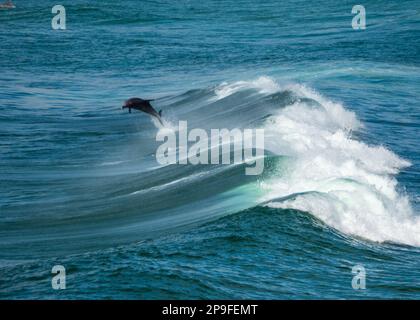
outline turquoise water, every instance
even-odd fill
[[[66,6],[67,30],[51,30],[53,1],[15,1],[16,9],[0,11],[0,299],[105,299],[246,299],[313,299],[420,298],[420,173],[419,133],[420,71],[420,5],[418,1],[365,1],[367,24],[366,30],[352,30],[351,1],[319,1],[316,5],[303,1],[148,1],[73,1]],[[133,96],[156,99],[152,104],[162,111],[167,129],[184,119],[190,128],[263,128],[265,133],[265,170],[261,176],[245,176],[244,165],[159,165],[156,161],[156,133],[162,129],[144,113],[121,111],[123,100]],[[52,266],[63,265],[67,272],[66,290],[51,289]],[[354,290],[351,285],[354,265],[364,265],[366,272],[366,290]]]

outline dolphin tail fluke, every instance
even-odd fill
[[[162,110],[158,110],[160,111],[156,113],[158,114],[155,114],[155,116],[158,120],[162,126],[164,126],[163,122],[161,118],[162,114]]]

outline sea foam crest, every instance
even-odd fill
[[[276,154],[287,156],[289,160],[276,174],[262,184],[265,194],[262,200],[267,206],[279,208],[290,208],[309,212],[330,226],[344,233],[379,242],[389,241],[411,245],[420,246],[420,217],[413,212],[408,197],[399,191],[396,176],[403,167],[410,166],[409,162],[382,146],[371,146],[352,137],[352,131],[359,129],[361,125],[354,112],[345,109],[342,104],[329,100],[314,90],[298,84],[292,84],[282,87],[269,77],[262,77],[252,81],[242,81],[231,84],[223,84],[214,91],[219,99],[243,89],[253,88],[264,95],[283,90],[290,90],[299,97],[306,98],[279,110],[265,123],[265,148]]]

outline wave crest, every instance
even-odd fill
[[[281,163],[281,168],[260,186],[265,191],[262,201],[265,205],[276,208],[288,208],[309,212],[330,226],[348,234],[379,242],[389,241],[412,245],[420,246],[420,219],[413,211],[407,196],[399,193],[396,176],[402,168],[411,164],[383,146],[371,146],[352,137],[352,132],[359,129],[362,125],[353,112],[346,110],[342,104],[331,101],[309,88],[295,83],[282,88],[270,78],[264,77],[250,82],[241,82],[230,85],[225,84],[215,91],[219,98],[243,88],[254,88],[262,94],[282,89],[292,91],[298,98],[294,103],[279,110],[267,120],[264,126],[266,138],[265,148],[272,153],[288,157],[287,161]]]

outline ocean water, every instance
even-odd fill
[[[420,299],[420,89],[420,1],[365,1],[367,24],[365,31],[351,28],[353,2],[349,1],[236,1],[73,1],[65,3],[67,30],[52,30],[51,25],[53,1],[15,0],[15,10],[0,10],[0,299]],[[157,131],[173,127],[182,119],[191,128],[259,128],[265,131],[265,170],[260,176],[246,176],[243,165],[160,165],[155,159]],[[133,96],[155,99],[153,106],[162,110],[166,128],[162,128],[144,113],[121,111],[122,101]],[[63,265],[66,270],[66,290],[52,290],[52,266]],[[352,289],[353,266],[365,267],[366,290]]]

